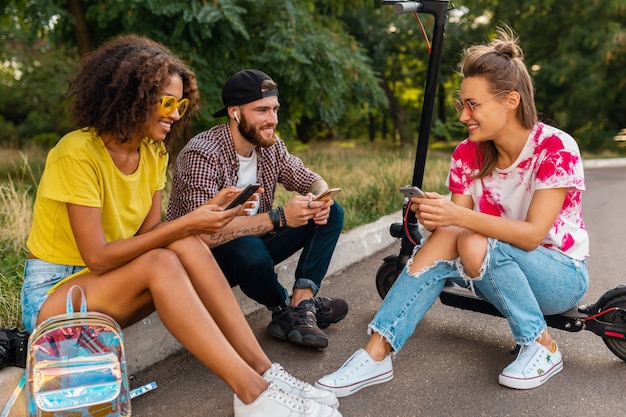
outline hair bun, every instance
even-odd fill
[[[506,43],[502,42],[497,45],[494,45],[494,49],[497,53],[506,57],[510,59],[512,59],[516,57],[516,52],[510,43]]]
[[[523,52],[518,43],[518,39],[510,28],[506,27],[500,27],[497,29],[499,36],[491,42],[491,46],[496,53],[509,59],[513,59],[518,58],[523,61]]]

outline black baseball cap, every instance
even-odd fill
[[[264,80],[271,80],[271,77],[261,71],[253,69],[245,69],[237,72],[230,77],[225,83],[222,90],[222,100],[225,107],[213,114],[213,118],[228,116],[227,107],[232,106],[246,104],[270,96],[278,96],[278,89],[274,89],[266,91],[261,91],[261,85]]]

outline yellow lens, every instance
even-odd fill
[[[164,96],[162,99],[161,108],[161,112],[164,117],[168,117],[172,115],[177,107],[180,115],[178,116],[182,117],[186,112],[188,108],[190,103],[189,99],[184,98],[179,101],[173,96]]]
[[[173,113],[175,108],[176,108],[177,103],[177,99],[175,97],[171,96],[164,96],[162,99],[161,108],[161,112],[164,117],[168,117]]]
[[[188,99],[184,98],[186,99],[181,99],[178,103],[178,109],[180,117],[184,117],[183,116],[186,112],[188,109],[190,103],[189,99]]]

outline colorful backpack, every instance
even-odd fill
[[[85,294],[80,286],[74,286],[69,289],[67,296],[67,313],[51,317],[36,327],[29,339],[27,364],[26,362],[28,416],[115,417],[131,416],[131,400],[122,332],[119,325],[109,316],[101,313],[87,311]],[[75,314],[72,303],[72,294],[75,289],[79,290],[82,297],[80,311]]]

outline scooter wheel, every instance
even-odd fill
[[[386,260],[379,268],[376,274],[376,286],[380,297],[384,299],[390,289],[395,282],[398,276],[396,272],[396,260]]]
[[[603,321],[626,327],[626,315],[623,311],[626,310],[626,295],[622,295],[606,300],[606,303],[601,306],[601,312],[614,307],[620,307],[622,310],[616,310],[605,314],[602,318]],[[619,358],[624,361],[626,361],[626,341],[610,337],[602,337],[604,342],[611,352],[615,354]]]

